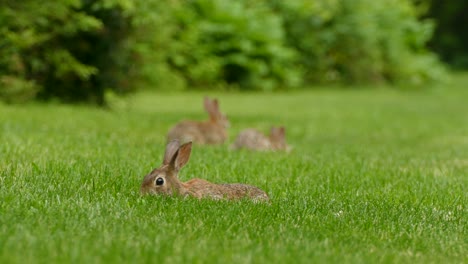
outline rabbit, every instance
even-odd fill
[[[178,178],[178,174],[180,170],[189,160],[192,147],[192,141],[181,145],[178,140],[172,140],[167,144],[162,165],[152,171],[144,177],[141,187],[141,194],[168,195],[179,195],[184,197],[188,196],[198,198],[210,198],[216,200],[233,200],[245,198],[251,199],[255,202],[269,202],[269,196],[262,190],[256,187],[248,185],[236,183],[232,184],[217,184],[201,179],[196,178],[182,183]]]
[[[228,137],[227,130],[229,126],[229,122],[226,116],[220,112],[218,100],[205,97],[204,100],[204,106],[210,117],[210,119],[206,121],[196,121],[186,120],[180,122],[171,128],[167,136],[167,142],[176,139],[183,143],[191,141],[198,144],[223,144]]]
[[[270,133],[268,137],[263,134],[257,130],[251,128],[241,131],[237,137],[235,141],[231,146],[232,149],[239,149],[243,148],[251,150],[264,151],[275,151],[279,150],[283,151],[290,152],[292,148],[286,143],[285,134],[285,129],[282,125],[282,127],[272,127]]]

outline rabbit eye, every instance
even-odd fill
[[[164,183],[164,179],[160,177],[156,179],[155,184],[158,185],[163,185]]]

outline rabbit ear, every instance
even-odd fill
[[[210,98],[206,96],[204,98],[204,106],[205,110],[209,113],[211,113],[213,108],[213,104]]]
[[[167,144],[164,157],[163,164],[166,165],[170,163],[178,149],[179,149],[180,144],[178,140],[174,139],[176,140],[172,140]]]
[[[213,99],[212,102],[213,109],[215,112],[219,112],[219,106],[218,99]]]
[[[272,126],[270,132],[270,136],[277,138],[285,138],[285,128],[284,126],[278,127]]]
[[[283,126],[279,127],[279,131],[281,136],[284,137],[285,137],[285,128],[286,127]]]
[[[169,165],[173,168],[178,171],[179,170],[184,166],[186,165],[189,160],[191,152],[192,144],[192,142],[188,142],[179,147],[171,161]]]
[[[217,99],[215,99],[211,100],[209,97],[205,97],[204,104],[205,108],[209,115],[211,119],[217,120],[216,119],[220,117],[219,104]]]

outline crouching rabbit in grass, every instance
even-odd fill
[[[198,121],[186,120],[178,123],[169,130],[167,137],[167,141],[178,140],[182,143],[191,141],[197,144],[221,144],[225,142],[228,137],[227,130],[229,126],[229,122],[226,116],[220,112],[219,104],[217,99],[212,100],[206,96],[204,99],[204,105],[205,109],[209,115],[210,119],[206,121]]]
[[[217,184],[201,179],[196,178],[182,183],[178,178],[178,174],[180,170],[188,162],[191,153],[192,143],[190,142],[180,145],[179,140],[172,140],[167,145],[162,165],[145,176],[141,188],[142,194],[167,195],[171,195],[190,196],[198,198],[224,199],[229,200],[242,199],[246,198],[255,201],[269,201],[269,197],[265,192],[258,188],[253,186],[238,183],[230,184]]]
[[[240,132],[235,141],[231,146],[231,149],[247,149],[257,151],[281,151],[290,152],[292,148],[286,142],[285,129],[282,125],[281,127],[272,127],[269,136],[264,135],[263,133],[255,129],[249,128],[244,130]]]

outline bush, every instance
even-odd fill
[[[111,1],[72,0],[43,2],[31,0],[22,1],[6,1],[0,12],[0,34],[3,36],[0,41],[0,77],[11,81],[2,83],[2,94],[10,88],[8,84],[13,82],[23,87],[19,90],[37,89],[37,93],[25,93],[39,98],[46,99],[57,97],[65,101],[86,101],[104,105],[104,88],[111,87],[115,88],[126,89],[124,85],[118,84],[128,64],[128,57],[125,50],[121,45],[128,34],[129,28],[128,20],[125,16],[125,10],[129,8],[130,1],[119,0]]]
[[[298,63],[306,69],[305,77],[308,82],[323,82],[338,81],[350,83],[361,82],[401,82],[423,83],[444,78],[444,73],[443,69],[435,57],[424,48],[432,34],[432,24],[428,21],[419,21],[415,8],[409,1],[401,0],[383,0],[379,1],[367,0],[320,0],[316,1],[300,0],[285,1],[273,0],[270,2],[274,8],[284,15],[288,44],[301,54]]]
[[[453,1],[431,0],[413,0],[417,2],[422,2],[422,6],[428,6],[428,10],[427,17],[435,20],[436,24],[435,33],[431,39],[429,44],[431,48],[439,54],[443,60],[451,64],[453,67],[463,69],[468,69],[468,34],[466,34],[466,25],[468,25],[468,16],[466,15],[468,11],[468,1],[458,0]]]
[[[197,89],[233,87],[244,90],[267,90],[287,89],[319,82],[371,83],[389,82],[422,84],[444,78],[445,74],[436,57],[424,48],[432,33],[432,23],[420,21],[414,5],[409,0],[318,0],[314,1],[302,0],[281,1],[277,0],[236,1],[218,0],[149,0],[143,1],[121,0],[71,0],[40,2],[32,0],[15,1],[5,0],[0,12],[0,97],[8,101],[22,101],[32,98],[48,99],[55,98],[70,102],[84,101],[104,105],[106,90],[124,93],[143,87],[174,89]]]
[[[364,0],[320,0],[316,1],[300,0],[283,1],[277,0],[241,1],[206,0],[187,0],[185,1],[171,1],[174,15],[166,22],[172,26],[167,41],[173,45],[160,51],[167,55],[163,62],[167,63],[167,71],[189,84],[190,88],[216,86],[220,84],[236,85],[242,89],[255,89],[270,90],[320,82],[365,83],[407,83],[419,85],[445,79],[446,73],[436,57],[425,48],[434,28],[430,21],[417,19],[419,15],[417,8],[408,0],[384,0],[380,1]]]
[[[174,69],[193,87],[212,87],[218,84],[233,85],[245,89],[273,90],[282,87],[292,87],[299,84],[300,76],[298,70],[293,64],[293,59],[296,55],[294,50],[286,47],[281,17],[273,13],[264,2],[249,3],[252,1],[196,0],[192,0],[176,9],[174,13],[176,29],[172,37],[174,45],[167,55],[169,65]]]

